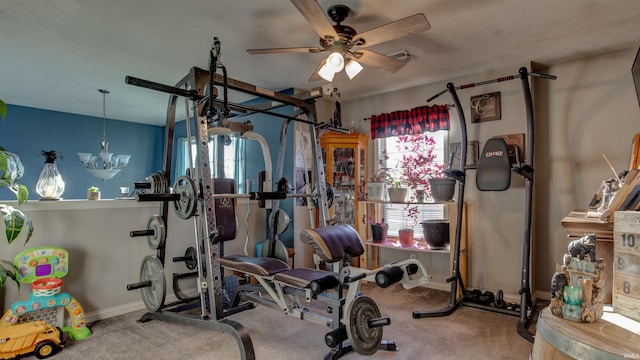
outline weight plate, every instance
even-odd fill
[[[382,326],[378,327],[369,327],[368,322],[370,320],[380,318],[380,312],[377,306],[373,300],[366,296],[359,296],[352,301],[349,305],[346,312],[346,324],[347,336],[355,351],[362,355],[371,355],[375,353],[382,340],[383,332]]]
[[[195,214],[197,201],[196,196],[197,191],[195,183],[191,178],[184,176],[180,176],[176,181],[173,187],[175,193],[180,195],[180,199],[173,202],[175,212],[178,217],[182,219],[189,219]]]
[[[185,256],[187,259],[185,262],[186,267],[190,270],[194,270],[197,266],[197,257],[198,255],[196,249],[193,247],[188,247],[185,252]]]
[[[288,257],[288,252],[286,247],[282,241],[276,238],[275,243],[274,254],[269,254],[269,240],[262,242],[262,246],[261,255],[263,257],[271,257],[282,261],[288,264],[289,255]]]
[[[166,240],[166,229],[163,218],[157,215],[154,215],[149,218],[147,226],[147,230],[152,230],[153,234],[147,236],[147,244],[151,249],[156,250],[164,247]]]
[[[164,303],[166,295],[166,281],[162,264],[156,256],[148,255],[143,260],[140,271],[140,281],[143,282],[149,281],[151,282],[150,286],[141,288],[141,293],[143,301],[148,310],[155,312],[159,310]]]
[[[327,207],[328,209],[332,207],[334,199],[334,191],[331,185],[327,182],[328,183],[325,183],[326,188],[327,200]],[[319,207],[319,195],[315,186],[312,191],[312,195],[311,199],[315,208],[318,209]]]
[[[272,227],[276,229],[276,234],[281,234],[286,231],[291,222],[290,218],[286,212],[279,208],[275,213],[273,211],[270,216],[270,223]],[[278,224],[274,226],[276,219]]]

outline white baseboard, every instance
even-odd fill
[[[113,317],[130,313],[136,311],[146,309],[145,303],[141,300],[139,301],[133,302],[86,313],[86,322],[89,323],[110,318]],[[165,304],[179,301],[173,293],[165,298]],[[186,296],[194,296],[198,293],[195,288],[189,289],[183,292]],[[66,325],[70,325],[70,319],[65,319]]]
[[[142,300],[139,301],[108,308],[102,309],[96,311],[90,312],[85,314],[87,323],[96,322],[94,321],[102,320],[121,315],[144,309],[146,308]]]
[[[85,314],[88,323],[106,319],[144,309],[146,308],[143,301],[138,301],[90,312]],[[422,286],[442,291],[450,291],[451,287],[449,283],[443,283],[432,281],[422,285]],[[519,303],[520,301],[520,295],[514,294],[504,294],[503,298],[506,302]],[[550,292],[536,291],[536,299],[549,300],[550,298]],[[165,303],[171,303],[178,300],[173,294],[166,297]],[[184,292],[189,296],[193,296],[197,293],[195,287]]]

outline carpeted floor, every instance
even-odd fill
[[[527,359],[533,345],[518,335],[516,329],[517,317],[462,306],[448,316],[436,318],[413,319],[412,312],[443,308],[448,302],[450,293],[423,288],[407,290],[396,284],[386,289],[381,289],[372,284],[362,286],[362,293],[374,299],[383,315],[391,317],[391,324],[384,328],[384,338],[394,340],[401,350],[397,352],[378,351],[375,355],[366,357],[353,352],[346,355],[343,359],[453,359]],[[240,353],[234,337],[229,334],[187,325],[155,320],[145,323],[136,322],[145,312],[140,311],[104,320],[91,324],[92,336],[82,341],[68,340],[64,349],[52,359],[98,359],[102,360],[129,359],[190,359],[240,359]],[[329,349],[324,342],[324,335],[329,329],[318,324],[286,316],[271,308],[257,305],[255,309],[236,314],[227,318],[242,324],[250,335],[257,359],[272,360],[293,360],[322,359]],[[36,359],[31,355],[24,359]]]

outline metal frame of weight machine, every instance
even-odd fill
[[[446,281],[451,283],[450,303],[445,309],[426,311],[413,311],[413,318],[423,318],[447,316],[454,312],[458,307],[463,305],[520,317],[517,326],[517,333],[532,343],[534,338],[528,327],[534,313],[535,307],[532,301],[530,285],[531,226],[532,209],[534,146],[534,118],[532,100],[528,76],[534,76],[554,80],[555,76],[528,72],[527,68],[521,67],[518,75],[512,75],[482,82],[463,85],[456,88],[452,83],[448,83],[446,89],[428,99],[427,103],[448,91],[452,96],[459,118],[461,130],[461,159],[466,159],[467,147],[467,131],[464,113],[455,89],[464,89],[486,84],[511,80],[519,78],[522,86],[527,120],[527,128],[526,157],[525,163],[512,165],[512,170],[525,178],[525,202],[524,225],[521,276],[521,282],[519,292],[521,299],[519,311],[499,308],[466,301],[464,300],[465,288],[460,271],[460,253],[461,231],[466,173],[467,168],[464,160],[461,161],[461,169],[449,169],[445,175],[458,180],[457,209],[457,223],[454,247],[454,257],[451,276]],[[458,298],[458,290],[463,296]]]
[[[144,322],[155,319],[201,327],[232,334],[239,346],[242,360],[255,360],[255,355],[251,338],[240,323],[223,318],[231,314],[224,311],[222,298],[223,288],[219,258],[221,254],[214,208],[214,191],[211,181],[202,181],[211,178],[211,169],[209,169],[208,130],[209,125],[205,107],[205,103],[218,105],[247,115],[253,113],[261,113],[309,124],[312,135],[316,138],[316,110],[313,96],[303,99],[258,87],[226,76],[226,70],[223,75],[215,73],[215,64],[210,71],[194,67],[174,87],[128,76],[125,83],[170,94],[168,106],[164,150],[163,174],[167,183],[171,183],[171,170],[173,150],[176,104],[179,97],[183,97],[194,102],[195,108],[197,155],[196,177],[197,188],[198,214],[195,218],[196,228],[196,249],[204,249],[204,256],[197,256],[197,284],[200,306],[200,315],[180,313],[190,305],[182,301],[170,304],[161,304],[158,310],[145,313],[139,321]],[[317,140],[312,152],[317,163],[316,180],[321,225],[326,225],[328,216],[325,175],[319,143]],[[271,106],[263,107],[256,107],[228,102],[226,95],[228,89],[266,99],[271,102]],[[160,216],[166,225],[170,201],[179,201],[180,195],[174,194],[149,194],[137,196],[139,201],[162,201]],[[303,110],[309,121],[272,111],[280,106],[292,106]],[[153,286],[154,281],[164,281],[164,273],[159,276],[128,286],[129,290]],[[264,192],[250,192],[249,200],[269,200],[274,198]],[[163,246],[157,249],[157,257],[163,266],[165,261],[165,251]],[[216,99],[217,91],[214,86],[223,86],[225,94],[223,101]],[[212,56],[212,64],[218,63],[215,56]],[[209,95],[205,95],[209,84]]]

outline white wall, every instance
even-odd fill
[[[640,131],[640,110],[630,70],[637,50],[632,50],[551,67],[551,71],[559,77],[551,83],[548,110],[549,121],[539,132],[540,148],[542,152],[537,153],[537,163],[543,170],[538,194],[540,208],[536,212],[539,227],[537,255],[537,273],[540,277],[538,284],[548,289],[549,280],[567,247],[566,231],[559,225],[563,217],[575,208],[585,209],[601,181],[614,175],[601,155],[605,154],[618,172],[629,168],[633,136]]]
[[[62,291],[68,292],[80,302],[87,315],[88,322],[144,308],[139,290],[128,291],[125,285],[139,281],[140,265],[146,255],[155,255],[156,251],[149,248],[145,237],[130,238],[130,230],[145,230],[149,217],[160,212],[160,203],[138,203],[133,200],[104,200],[94,201],[76,200],[57,202],[29,201],[19,208],[32,219],[35,229],[31,240],[23,247],[20,239],[9,246],[4,239],[0,243],[0,259],[12,261],[16,254],[25,249],[45,245],[62,247],[69,251],[69,274],[63,278]],[[167,224],[167,238],[164,274],[167,279],[167,302],[172,301],[172,274],[190,272],[183,263],[173,263],[171,258],[184,255],[186,248],[195,245],[193,219],[183,220],[176,216],[170,206]],[[239,201],[237,210],[238,224],[238,235],[236,240],[225,243],[225,254],[242,254],[248,231],[250,235],[248,253],[254,256],[255,242],[264,240],[264,235],[256,234],[254,229],[264,229],[265,209],[258,209],[256,201],[244,201]],[[26,299],[30,291],[29,286],[23,285],[19,293],[14,282],[10,280],[0,292],[4,291],[0,304],[3,310],[8,309],[14,301]],[[181,289],[190,290],[195,289],[195,280],[180,281]],[[248,220],[249,227],[244,225],[248,203],[251,207]]]
[[[534,260],[532,264],[533,288],[548,292],[550,279],[567,247],[566,233],[560,224],[561,219],[573,209],[586,207],[601,180],[612,175],[602,156],[603,152],[619,171],[629,166],[631,141],[634,134],[640,132],[640,113],[630,70],[636,50],[623,52],[550,67],[546,72],[559,78],[554,81],[530,78],[536,100],[534,221],[532,229],[534,240]],[[514,174],[510,189],[505,192],[478,192],[475,185],[475,170],[468,170],[465,191],[465,200],[468,205],[467,212],[470,274],[468,287],[494,291],[502,288],[506,294],[516,294],[520,285],[525,197],[523,180]],[[480,150],[488,137],[500,135],[526,132],[526,117],[520,79],[457,90],[467,121],[468,140],[480,140]],[[445,81],[344,103],[342,109],[344,119],[355,119],[358,131],[370,134],[369,122],[361,120],[372,115],[425,105],[428,98],[447,88]],[[474,124],[470,122],[469,97],[495,91],[501,92],[502,119]],[[516,64],[510,68],[449,80],[457,86],[518,74],[518,69],[531,64]],[[457,109],[450,110],[452,127],[448,141],[460,142]],[[448,92],[428,104],[452,104],[453,100]],[[373,168],[374,146],[369,146],[369,168]]]

